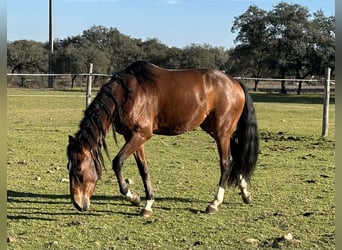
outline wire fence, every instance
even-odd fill
[[[100,87],[110,79],[111,75],[109,74],[92,74],[88,73],[78,74],[29,74],[7,73],[7,87],[15,87],[39,89],[49,88],[49,77],[52,77],[53,81],[53,89],[59,90],[82,89],[86,89],[87,87],[89,76],[92,76],[92,87],[96,89]],[[256,90],[260,92],[280,92],[281,88],[281,82],[286,81],[286,89],[288,93],[297,92],[299,86],[301,83],[301,93],[324,93],[324,88],[325,78],[315,79],[288,79],[266,78],[259,78],[243,77],[237,76],[236,78],[244,82],[251,91]],[[331,80],[330,90],[333,94],[335,91],[335,81]],[[256,80],[257,82],[257,90],[255,84]]]
[[[108,74],[92,74],[87,73],[81,74],[29,74],[7,73],[7,87],[16,87],[27,88],[40,89],[49,88],[49,78],[53,78],[53,89],[59,90],[72,89],[85,89],[87,85],[88,79],[90,75],[92,76],[93,87],[99,87],[109,80],[109,78],[112,76]]]
[[[9,87],[43,88],[50,88],[51,78],[53,81],[53,89],[64,89],[81,88],[86,90],[86,107],[90,105],[92,88],[101,87],[106,81],[107,83],[111,75],[105,74],[92,74],[92,64],[89,73],[85,74],[11,74],[7,74],[7,83]],[[327,136],[328,132],[329,97],[331,92],[335,93],[335,81],[330,79],[330,70],[328,67],[327,72],[327,77],[320,79],[281,79],[261,78],[235,77],[244,82],[249,89],[256,90],[256,85],[259,92],[280,92],[282,82],[286,82],[286,92],[298,92],[299,86],[301,90],[300,93],[322,93],[324,98],[322,126],[322,136]]]
[[[263,92],[274,92],[279,93],[281,89],[281,81],[285,81],[286,86],[286,90],[288,93],[297,92],[299,87],[301,88],[301,93],[324,93],[326,78],[314,79],[288,79],[266,78],[261,78],[239,77],[235,77],[242,81],[246,84],[249,90]],[[333,92],[335,91],[335,80],[330,80],[330,91]],[[256,81],[257,83],[257,89],[256,86]]]

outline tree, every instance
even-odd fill
[[[233,71],[255,77],[267,76],[271,75],[282,79],[293,77],[299,79],[303,79],[316,74],[322,74],[326,65],[334,68],[335,49],[334,45],[335,33],[334,17],[325,17],[321,11],[316,12],[313,19],[308,9],[297,4],[290,4],[281,2],[268,12],[260,9],[255,6],[250,6],[246,12],[236,18],[232,27],[232,32],[238,32],[235,42],[238,44],[232,53],[232,57],[235,61]],[[281,81],[281,93],[286,93],[285,80]],[[300,82],[297,93],[301,94],[301,84]],[[257,81],[254,88],[257,89]]]
[[[112,72],[116,72],[121,70],[126,67],[126,65],[130,64],[139,59],[143,59],[143,53],[137,44],[137,40],[133,39],[128,36],[121,34],[116,28],[112,28],[108,30],[107,39],[108,47],[108,51],[111,69]]]
[[[103,26],[92,26],[90,29],[83,31],[82,35],[74,37],[69,38],[61,42],[62,46],[67,46],[68,44],[72,44],[81,50],[85,51],[89,50],[91,54],[103,60],[99,68],[97,64],[97,68],[105,69],[106,73],[112,72],[116,72],[124,68],[128,64],[132,63],[132,62],[142,58],[143,54],[140,48],[138,47],[136,39],[133,39],[128,36],[122,34],[115,28],[107,28]],[[90,60],[95,64],[96,58]],[[102,65],[103,63],[107,63],[107,66]]]
[[[19,40],[8,44],[7,49],[7,64],[9,69],[11,73],[46,73],[48,68],[48,51],[44,48],[44,44],[39,42],[24,40]],[[22,76],[21,79],[21,86],[25,86],[26,77]]]
[[[301,79],[310,74],[310,67],[308,67],[308,59],[306,51],[306,48],[309,42],[308,35],[310,24],[308,19],[310,15],[308,9],[297,4],[290,4],[282,2],[274,7],[270,14],[270,31],[274,44],[273,48],[274,58],[274,65],[276,65],[279,71],[279,78],[284,79],[293,72],[295,72],[295,77]],[[285,80],[281,80],[281,93],[286,94],[287,92],[285,86]]]
[[[314,18],[312,22],[312,42],[309,48],[312,56],[313,66],[313,70],[314,74],[320,75],[324,74],[326,66],[328,66],[334,70],[335,66],[335,17],[331,16],[325,17],[323,12],[320,10],[313,14]]]
[[[144,59],[162,67],[166,66],[167,59],[167,55],[168,47],[160,42],[158,39],[154,38],[153,39],[149,39],[144,42],[140,42],[138,45],[139,47],[142,51],[144,55]]]
[[[56,50],[51,56],[52,73],[63,73],[63,74],[67,73],[72,74],[72,77],[71,88],[73,88],[78,73],[79,74],[85,72],[86,68],[85,67],[85,59],[84,57],[76,47],[72,45],[67,45],[69,46]]]
[[[58,48],[52,55],[52,71],[55,73],[68,73],[72,75],[71,89],[73,88],[78,74],[84,73],[88,71],[89,64],[92,63],[95,65],[93,73],[109,73],[110,68],[109,67],[110,64],[108,56],[102,51],[96,48],[88,42],[82,42],[82,46],[75,44],[69,44],[64,47]]]
[[[214,67],[222,71],[227,71],[227,70],[229,67],[228,60],[229,62],[230,55],[229,50],[228,50],[223,47],[213,47],[209,49],[209,52],[213,55],[214,59]]]
[[[187,46],[183,49],[183,53],[181,65],[181,68],[211,68],[215,67],[215,59],[212,53],[211,52],[212,47],[208,44],[202,45],[190,44],[192,45]]]
[[[167,52],[166,60],[164,64],[164,67],[173,69],[177,69],[181,68],[181,64],[183,53],[182,54],[182,49],[176,47],[172,47],[168,49]]]
[[[269,47],[270,43],[269,36],[270,36],[268,28],[269,24],[268,16],[266,11],[253,5],[248,8],[246,12],[235,18],[231,31],[234,32],[239,32],[234,42],[238,44],[232,52],[232,58],[235,59],[234,71],[238,74],[245,74],[251,77],[259,78],[270,73],[266,65],[271,56]],[[255,80],[255,85],[254,90],[257,91],[258,80]]]
[[[39,42],[24,40],[19,40],[8,44],[7,51],[7,64],[9,68],[12,73],[43,73],[47,72],[48,52],[44,47],[44,44]]]

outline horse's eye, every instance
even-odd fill
[[[82,166],[79,165],[75,166],[75,168],[76,172],[80,172],[81,171],[81,167]]]
[[[79,164],[73,165],[71,161],[69,161],[67,165],[67,168],[70,173],[74,168],[74,171],[79,172],[81,171],[81,165]]]

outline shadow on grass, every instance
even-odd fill
[[[20,192],[11,190],[7,190],[7,220],[32,220],[53,221],[57,221],[56,216],[73,216],[77,215],[84,216],[101,216],[104,214],[95,210],[81,213],[77,211],[73,206],[70,200],[70,195],[64,194],[55,194],[24,192]],[[122,196],[93,196],[91,201],[122,201]]]
[[[26,192],[19,192],[11,190],[7,190],[7,202],[17,202],[22,203],[27,202],[36,203],[57,204],[66,203],[67,201],[64,202],[60,200],[62,199],[69,199],[69,195],[51,194],[45,194]],[[16,199],[18,198],[28,198],[26,199]]]
[[[79,212],[74,209],[71,203],[69,194],[53,194],[25,192],[20,192],[12,190],[7,190],[7,219],[12,220],[37,220],[54,221],[58,220],[53,216],[73,216],[77,215],[94,216],[101,216],[105,213],[115,213],[130,216],[139,216],[139,213],[134,213],[101,209],[102,206],[110,205],[117,206],[134,206],[127,201],[123,196],[94,195],[91,199],[95,206],[99,206],[100,208],[85,212]],[[209,202],[193,198],[179,197],[157,197],[155,205],[157,209],[168,210],[172,210],[172,205],[166,205],[161,203],[181,203],[185,204],[188,203],[192,204],[197,203],[207,204]],[[185,205],[184,209],[192,213],[203,213],[203,211],[192,209]],[[56,208],[56,206],[61,206],[61,208]],[[142,202],[145,200],[142,197]]]
[[[259,93],[250,92],[253,102],[257,102],[276,103],[289,103],[310,104],[323,104],[323,95],[321,94],[304,94],[300,95],[292,94],[267,93],[263,93],[259,92]],[[335,104],[335,95],[331,95],[330,98],[330,104]]]
[[[33,198],[34,199],[38,199],[34,201],[37,203],[41,203],[43,202],[49,204],[55,204],[70,203],[70,195],[68,194],[48,194],[25,192],[20,192],[11,190],[7,190],[7,202],[17,202],[16,198],[25,198],[30,199],[31,203]],[[95,200],[100,200],[105,201],[112,200],[110,201],[116,200],[118,201],[123,199],[123,197],[121,196],[103,196],[95,195],[90,199]],[[61,201],[61,199],[65,199],[65,201]],[[25,199],[20,201],[25,202]]]

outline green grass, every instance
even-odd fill
[[[217,214],[213,216],[205,215],[204,210],[215,194],[219,176],[218,157],[215,143],[208,135],[198,129],[184,135],[172,137],[154,136],[145,146],[156,198],[153,217],[147,219],[137,216],[141,208],[135,207],[119,195],[117,183],[108,160],[102,179],[98,182],[89,212],[78,213],[70,203],[67,179],[66,156],[67,135],[75,133],[82,118],[85,104],[84,92],[30,91],[8,89],[8,155],[7,174],[8,178],[7,227],[8,235],[11,239],[7,249],[270,249],[274,248],[291,249],[335,249],[334,222],[335,211],[334,198],[334,131],[335,106],[333,100],[330,106],[330,116],[329,137],[321,138],[322,114],[322,97],[318,95],[288,96],[265,94],[253,94],[261,139],[259,160],[249,189],[253,194],[253,202],[248,205],[243,204],[237,188],[227,188],[224,203]],[[126,178],[132,179],[131,189],[143,195],[142,183],[133,159],[129,158],[125,163],[124,172]],[[109,135],[106,140],[110,147],[110,154],[113,158],[118,149]],[[290,232],[294,239],[286,242],[282,237]]]

